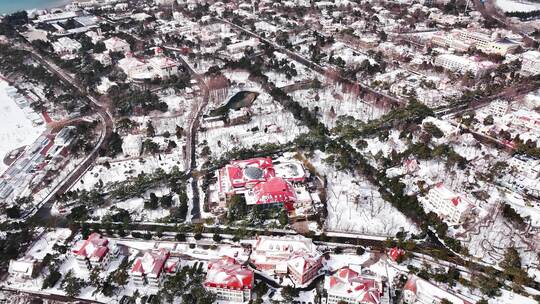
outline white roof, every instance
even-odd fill
[[[21,260],[10,260],[9,269],[9,273],[16,274],[22,274],[31,275],[33,271],[34,265],[34,260],[28,259],[23,259]]]

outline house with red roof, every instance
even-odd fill
[[[342,268],[332,275],[325,277],[324,288],[327,293],[327,304],[336,304],[342,302],[360,304],[390,304],[388,289],[386,285],[386,279],[375,275],[367,271],[362,272],[361,269],[353,269],[352,266]]]
[[[147,285],[156,288],[160,286],[166,274],[175,274],[179,265],[179,259],[170,257],[170,253],[167,249],[161,248],[160,250],[145,252],[143,256],[137,258],[134,262],[130,272],[130,276],[135,284],[139,286]]]
[[[294,205],[298,200],[294,183],[304,183],[308,175],[300,162],[287,162],[279,163],[274,166],[272,159],[267,157],[261,157],[244,160],[238,160],[232,161],[217,172],[218,181],[217,188],[220,203],[224,205],[228,196],[236,194],[241,194],[245,196],[247,205],[284,206],[290,211],[294,209]]]
[[[393,247],[388,250],[388,255],[392,260],[396,262],[402,257],[405,255],[405,250],[402,249],[397,247]]]
[[[76,259],[80,269],[90,269],[97,267],[104,269],[107,267],[112,258],[118,256],[119,250],[115,244],[110,243],[108,239],[103,237],[98,233],[91,233],[86,240],[81,240],[76,243],[70,252]]]
[[[303,285],[307,283],[317,276],[322,265],[322,254],[316,247],[311,240],[300,235],[295,236],[284,236],[280,237],[266,236],[259,236],[255,244],[250,257],[250,261],[254,264],[257,269],[273,276],[282,276],[289,275],[292,280],[297,284]]]
[[[466,197],[456,194],[445,186],[443,183],[439,183],[429,190],[428,194],[423,197],[419,197],[419,201],[423,206],[426,213],[433,212],[449,225],[459,225],[467,218],[474,207],[473,203],[469,201]]]
[[[411,275],[403,288],[403,302],[406,304],[427,304],[440,303],[444,298],[453,304],[471,304],[475,302],[472,300],[468,300],[462,295],[458,295],[449,290],[443,289],[425,280],[413,275]]]
[[[236,259],[229,257],[223,257],[220,259],[208,262],[207,275],[204,284],[205,288],[217,295],[217,300],[235,303],[248,303],[251,299],[251,291],[254,285],[254,276],[253,271],[240,264]]]

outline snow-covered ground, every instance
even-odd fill
[[[363,100],[353,91],[348,91],[340,85],[327,84],[329,85],[317,91],[312,89],[295,91],[290,94],[293,98],[303,106],[307,107],[311,110],[317,110],[321,120],[327,127],[331,128],[335,126],[341,115],[346,115],[351,116],[361,121],[366,121],[378,118],[387,112],[387,110],[376,107]]]
[[[7,91],[10,87],[8,83],[0,79],[0,173],[3,173],[7,167],[3,162],[3,158],[10,152],[15,149],[32,143],[45,129],[45,125],[34,125],[28,117],[35,114],[29,106],[24,109],[21,109],[12,98],[8,96]]]
[[[128,159],[112,162],[110,162],[110,168],[106,168],[104,165],[100,164],[94,166],[88,171],[82,177],[74,186],[71,190],[91,190],[98,184],[103,183],[104,186],[105,184],[123,181],[130,177],[134,177],[143,172],[146,173],[153,173],[156,169],[160,168],[168,172],[175,166],[177,166],[182,170],[184,166],[184,162],[182,154],[179,151],[167,154],[163,154],[141,158]]]
[[[269,94],[262,92],[258,92],[260,93],[250,109],[251,113],[251,118],[249,122],[245,124],[224,127],[210,128],[203,132],[199,132],[199,142],[206,141],[213,157],[218,158],[234,148],[249,148],[256,144],[276,143],[281,144],[294,140],[299,134],[307,132],[306,126],[301,126],[299,121],[295,120],[290,112],[286,111],[283,107],[273,100]]]
[[[417,227],[398,211],[387,202],[382,199],[376,187],[361,177],[356,177],[344,172],[336,172],[334,168],[322,162],[324,155],[318,151],[313,158],[312,161],[319,172],[325,172],[327,179],[327,204],[328,216],[326,222],[326,230],[335,231],[354,232],[366,234],[388,236],[394,236],[402,228],[406,231],[413,233],[419,232]]]
[[[495,0],[495,5],[505,12],[528,12],[538,10],[540,10],[540,3],[536,3],[527,1],[517,0]]]

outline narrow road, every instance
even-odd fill
[[[185,171],[189,174],[193,172],[197,167],[196,158],[197,135],[197,131],[199,127],[201,116],[209,101],[209,89],[203,76],[197,73],[186,61],[181,55],[176,56],[181,62],[183,66],[187,69],[192,77],[197,80],[198,85],[202,91],[202,99],[200,103],[198,103],[195,112],[190,115],[189,127],[187,130],[186,139],[185,160]],[[200,198],[199,194],[198,179],[192,178],[190,183],[192,191],[192,210],[191,208],[192,221],[200,219]],[[175,52],[180,53],[182,50],[171,46],[162,46],[166,49]]]

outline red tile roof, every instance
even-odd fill
[[[287,207],[288,203],[294,203],[296,200],[296,194],[291,184],[282,178],[278,177],[272,177],[268,181],[257,184],[253,189],[253,191],[257,199],[257,204],[284,203]]]
[[[147,275],[155,277],[159,277],[165,267],[166,262],[170,255],[169,251],[163,248],[155,252],[146,252],[143,256],[136,259],[131,270],[131,274],[142,275]]]
[[[232,289],[251,289],[253,286],[253,271],[252,271],[241,265],[233,258],[229,257],[222,257],[221,259],[209,262],[205,286]]]
[[[341,295],[349,298],[353,298],[359,303],[372,303],[376,304],[380,303],[380,297],[382,294],[380,283],[375,278],[365,277],[348,267],[346,267],[339,270],[325,282],[325,288],[327,288],[329,293]]]
[[[73,254],[91,259],[95,259],[100,261],[106,256],[109,251],[108,244],[109,244],[108,239],[104,238],[98,233],[93,233],[85,240],[79,241],[72,250]]]

